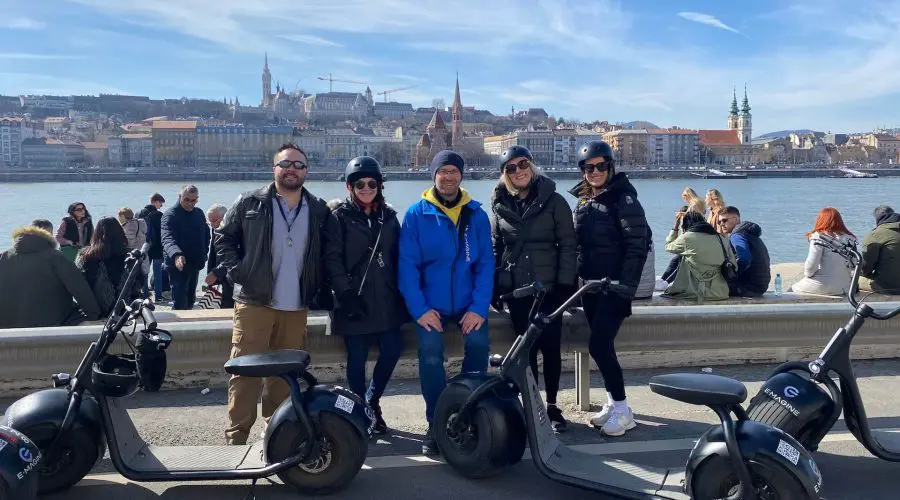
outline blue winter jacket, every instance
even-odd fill
[[[428,200],[422,199],[407,210],[401,226],[399,256],[399,287],[414,321],[433,308],[445,316],[458,317],[471,311],[487,319],[493,289],[495,259],[493,255],[489,218],[478,202],[470,201],[466,204],[473,212],[463,238],[459,238],[456,224],[442,211]]]

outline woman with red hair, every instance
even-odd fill
[[[848,261],[839,255],[815,244],[822,234],[836,238],[845,243],[851,242],[856,247],[858,239],[849,231],[837,209],[828,207],[820,211],[813,230],[806,235],[809,241],[809,252],[804,267],[804,278],[793,285],[791,291],[801,293],[820,295],[837,296],[845,294],[849,288],[851,273]]]

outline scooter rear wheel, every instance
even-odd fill
[[[470,390],[462,385],[451,384],[442,393],[436,405],[433,426],[436,441],[445,461],[458,473],[468,478],[477,479],[491,476],[501,471],[510,461],[508,448],[516,443],[510,443],[509,430],[504,411],[487,397],[478,403],[471,413],[469,422],[461,428],[456,421],[459,411],[470,394]]]
[[[716,500],[721,499],[728,500],[740,498],[740,484],[730,459],[719,456],[713,456],[701,464],[694,472],[691,478],[691,498],[698,500]],[[810,500],[804,488],[793,475],[780,464],[766,457],[762,456],[748,462],[758,500]]]
[[[298,466],[279,473],[278,477],[286,484],[293,487],[305,495],[318,495],[334,493],[347,487],[357,475],[363,464],[368,450],[368,441],[360,436],[359,431],[348,421],[342,417],[329,412],[321,412],[315,427],[318,434],[313,457]],[[308,438],[301,427],[287,423],[275,430],[270,441],[272,449],[269,455],[271,461],[283,460],[294,454]]]
[[[38,474],[32,472],[18,482],[17,489],[13,491],[11,485],[8,484],[0,477],[0,500],[33,500],[37,498],[38,490]]]

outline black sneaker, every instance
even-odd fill
[[[557,406],[553,405],[548,405],[547,410],[547,414],[554,432],[559,433],[565,432],[567,429],[567,422],[564,418],[561,411]]]
[[[382,416],[382,411],[380,405],[378,401],[370,401],[369,405],[373,411],[375,418],[375,424],[373,430],[373,434],[379,435],[387,433],[388,429],[387,425]]]
[[[434,435],[432,428],[429,426],[428,430],[425,435],[423,440],[422,449],[422,454],[428,456],[435,456],[440,454]]]

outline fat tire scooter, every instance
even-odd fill
[[[820,234],[815,244],[844,257],[854,267],[846,300],[854,307],[853,315],[844,327],[838,328],[824,349],[815,360],[787,362],[777,367],[751,401],[748,412],[751,419],[780,428],[795,438],[808,450],[815,451],[843,412],[845,422],[852,435],[875,457],[892,462],[900,462],[900,433],[874,430],[870,428],[861,394],[852,366],[850,351],[851,344],[867,319],[888,320],[900,314],[900,306],[882,314],[876,313],[871,305],[858,302],[856,298],[861,270],[862,256],[853,244],[847,244],[827,235]],[[836,374],[840,387],[832,378]]]
[[[536,468],[551,480],[618,498],[641,499],[666,499],[793,500],[818,499],[821,477],[810,454],[793,438],[779,429],[749,420],[740,404],[747,398],[746,388],[738,381],[712,374],[698,373],[661,375],[653,378],[650,383],[653,392],[685,403],[709,406],[722,421],[703,434],[691,452],[684,469],[663,469],[576,451],[560,442],[551,427],[541,395],[529,365],[529,352],[546,326],[565,311],[584,293],[627,293],[625,287],[607,279],[589,281],[555,311],[548,315],[538,312],[547,290],[538,283],[515,290],[502,299],[535,296],[530,314],[531,323],[525,333],[517,338],[505,356],[497,354],[490,357],[490,366],[500,369],[495,373],[464,373],[451,378],[437,403],[434,420],[435,437],[445,461],[458,473],[469,478],[488,477],[521,460],[527,442]]]
[[[285,483],[304,494],[331,493],[345,488],[359,472],[366,457],[374,419],[368,406],[353,393],[338,387],[330,388],[320,385],[308,370],[310,355],[303,350],[284,350],[238,357],[225,363],[225,371],[230,374],[252,377],[280,377],[290,386],[290,396],[273,414],[261,441],[251,445],[219,446],[157,446],[146,443],[138,433],[120,398],[133,394],[141,387],[147,388],[144,372],[150,367],[141,366],[141,354],[146,346],[162,355],[173,339],[168,331],[158,329],[151,302],[138,299],[128,304],[125,298],[140,270],[139,262],[146,256],[147,245],[132,252],[126,259],[127,281],[98,339],[90,344],[74,375],[60,374],[52,376],[54,388],[30,394],[13,403],[6,412],[6,425],[26,435],[35,442],[43,455],[40,465],[39,493],[44,494],[66,490],[81,480],[104,454],[107,445],[114,468],[127,479],[138,482],[171,481],[256,480],[276,475]],[[133,351],[128,354],[109,354],[109,349],[119,334]],[[143,324],[136,346],[128,339],[136,333],[139,317]],[[127,326],[133,327],[130,333],[121,332]],[[164,356],[160,384],[165,372]]]

